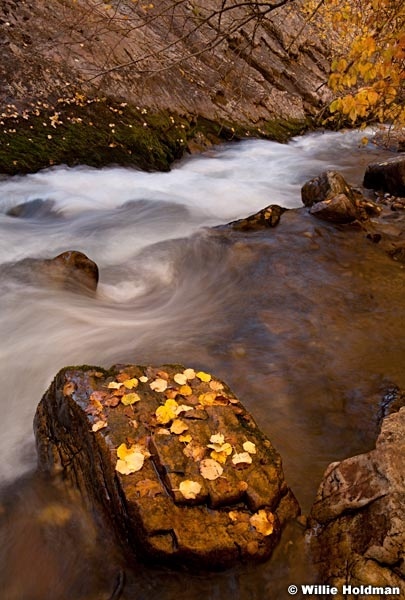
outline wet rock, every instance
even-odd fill
[[[252,418],[223,382],[177,365],[155,368],[119,364],[108,371],[89,367],[66,368],[60,371],[40,403],[34,418],[40,469],[52,473],[61,473],[66,480],[79,489],[90,508],[100,511],[126,548],[127,557],[136,552],[140,558],[167,561],[172,564],[215,569],[228,566],[242,560],[263,560],[268,558],[278,541],[283,523],[299,514],[298,504],[284,481],[280,457],[270,442],[260,431]]]
[[[228,224],[229,227],[236,231],[257,231],[268,228],[277,226],[283,213],[289,209],[276,205],[270,205],[247,218],[234,221]]]
[[[405,407],[385,418],[374,450],[329,466],[319,489],[311,514],[311,527],[309,539],[314,559],[319,571],[319,580],[342,588],[343,584],[399,587],[400,592],[395,597],[405,597],[405,565],[403,560],[405,547],[405,490],[404,486],[405,464],[402,458],[405,454]]]
[[[377,163],[373,163],[368,166],[365,173],[363,183],[364,187],[387,192],[395,196],[404,197],[405,195],[405,155],[401,155],[385,161]]]
[[[81,293],[96,292],[99,276],[98,268],[95,262],[82,253],[74,250],[64,252],[52,259],[37,259],[27,258],[15,264],[7,265],[2,269],[3,273],[8,277],[34,285],[50,285],[59,289],[64,289]]]
[[[317,218],[338,224],[350,223],[356,221],[363,221],[373,216],[377,216],[381,213],[381,209],[375,203],[364,198],[361,193],[351,187],[340,173],[333,171],[326,171],[319,176],[305,183],[301,190],[301,195],[303,204],[310,208],[310,213]]]
[[[387,149],[394,152],[405,152],[405,129],[403,128],[401,129],[392,129],[380,131],[376,132],[372,141],[378,146],[382,148]]]
[[[335,171],[327,171],[314,178],[304,184],[301,190],[301,198],[304,205],[310,207],[319,202],[324,201],[342,194],[354,200],[354,193],[352,189],[341,174]]]

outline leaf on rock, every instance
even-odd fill
[[[212,380],[209,382],[209,386],[211,390],[215,391],[219,391],[223,390],[224,387],[222,383],[218,381],[214,380]]]
[[[195,378],[196,376],[194,369],[190,368],[188,368],[184,370],[183,373],[187,379],[187,380],[191,380]]]
[[[139,381],[143,383],[146,383],[148,381],[148,377],[144,376],[140,376],[142,377],[139,377]]]
[[[193,411],[193,407],[186,405],[182,404],[178,406],[176,410],[176,414],[178,415],[183,412]]]
[[[189,428],[187,424],[183,421],[180,419],[175,419],[172,424],[170,430],[172,433],[177,434],[181,434]]]
[[[92,426],[92,431],[95,432],[96,432],[103,428],[107,427],[108,424],[107,421],[103,420],[97,420]]]
[[[243,445],[243,449],[250,454],[256,454],[256,448],[255,444],[249,441],[245,441]]]
[[[138,471],[142,469],[144,462],[145,454],[140,451],[139,446],[132,446],[128,449],[125,443],[122,443],[117,450],[117,454],[118,458],[116,465],[116,470],[121,474],[125,475],[133,473]]]
[[[145,479],[140,481],[136,484],[135,489],[138,492],[140,497],[154,497],[162,493],[161,487],[158,482],[149,479]]]
[[[121,382],[111,381],[113,382],[109,382],[107,387],[109,388],[107,389],[118,389],[124,384]]]
[[[138,385],[138,379],[134,378],[130,379],[128,379],[123,382],[124,387],[127,389],[133,389],[137,387]]]
[[[211,435],[210,440],[211,443],[214,444],[222,445],[224,443],[225,439],[223,434],[219,433]]]
[[[235,453],[232,458],[232,462],[234,465],[243,464],[250,464],[252,463],[252,459],[249,453],[248,452],[244,452],[242,453]]]
[[[187,378],[185,374],[183,373],[176,373],[173,378],[176,383],[180,385],[185,385],[187,382]]]
[[[205,372],[201,371],[200,371],[196,373],[196,377],[200,379],[201,381],[205,382],[209,382],[211,379],[211,375]]]
[[[74,392],[76,387],[74,383],[70,381],[65,384],[63,388],[63,392],[64,396],[69,396]]]
[[[206,452],[206,448],[202,446],[196,442],[192,441],[193,442],[188,443],[186,447],[184,448],[183,453],[186,457],[191,459],[197,462],[199,461],[205,456]]]
[[[227,459],[228,455],[224,452],[212,450],[210,454],[210,457],[221,464],[225,464]]]
[[[179,435],[179,441],[182,442],[188,443],[192,441],[192,436],[190,434],[187,434],[183,435]]]
[[[175,419],[177,413],[178,403],[173,399],[167,399],[164,405],[158,407],[155,413],[157,420],[158,424],[166,424]]]
[[[182,385],[179,389],[179,394],[187,397],[188,396],[192,395],[192,388],[188,385]]]
[[[197,482],[190,480],[185,480],[179,483],[179,490],[186,499],[195,499],[201,491],[201,485]]]
[[[201,475],[206,479],[211,481],[215,480],[222,475],[223,471],[223,467],[216,461],[212,459],[205,459],[201,461],[199,466]]]
[[[141,398],[138,393],[131,392],[133,393],[126,394],[121,397],[121,401],[125,406],[132,405],[141,400]]]
[[[104,403],[105,408],[106,407],[117,407],[121,400],[120,397],[116,396],[108,396]]]
[[[167,388],[168,384],[166,379],[158,378],[156,379],[150,383],[150,388],[154,391],[160,392],[164,392]]]
[[[274,514],[263,509],[262,509],[250,517],[250,522],[253,527],[260,533],[264,536],[272,535],[274,528]]]
[[[210,392],[206,392],[202,394],[199,395],[198,399],[200,403],[201,404],[205,406],[212,406],[215,402],[216,396],[217,398],[217,393],[212,391]]]
[[[171,435],[171,433],[169,429],[165,428],[159,428],[156,433],[158,435]]]

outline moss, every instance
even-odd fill
[[[88,99],[77,93],[75,97],[56,101],[53,105],[38,102],[29,109],[20,113],[11,105],[3,115],[0,124],[0,172],[11,175],[36,171],[55,164],[64,164],[71,166],[82,164],[97,167],[113,164],[136,167],[149,171],[156,170],[167,171],[174,160],[182,157],[194,140],[199,140],[192,149],[199,150],[211,144],[248,137],[262,137],[284,141],[303,130],[303,123],[280,121],[271,121],[254,128],[228,122],[216,122],[202,117],[184,116],[163,111],[152,113],[147,109],[105,99]]]

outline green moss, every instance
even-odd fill
[[[201,117],[183,116],[162,111],[153,113],[146,109],[104,99],[86,99],[77,93],[74,98],[57,101],[53,106],[40,102],[20,114],[12,106],[0,121],[0,173],[11,174],[32,172],[58,163],[73,166],[81,164],[97,167],[113,164],[138,167],[145,170],[168,170],[173,161],[182,157],[193,140],[197,140],[195,150],[202,149],[208,145],[248,137],[262,137],[284,141],[303,130],[303,123],[280,121],[271,121],[254,128],[227,122],[220,123]]]

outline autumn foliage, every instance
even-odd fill
[[[345,2],[338,0],[307,0],[304,5],[309,16],[318,20],[324,35],[328,37],[332,51],[331,70],[328,83],[335,96],[329,107],[331,115],[328,120],[354,123],[386,122],[405,125],[405,93],[404,89],[405,57],[405,3],[401,0],[352,0]]]

